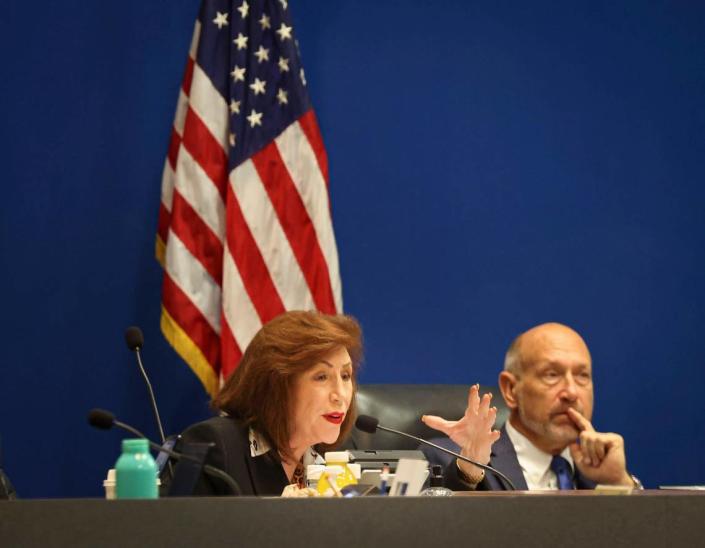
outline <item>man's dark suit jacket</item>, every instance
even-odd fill
[[[489,465],[495,468],[507,476],[513,483],[517,490],[529,490],[517,458],[515,450],[505,428],[503,426],[499,440],[492,445],[491,454]],[[468,485],[460,477],[455,458],[434,448],[426,446],[419,447],[431,464],[440,464],[444,466],[445,483],[448,488],[458,491],[470,489]],[[490,472],[486,472],[483,480],[477,485],[476,490],[510,490],[505,482]],[[577,470],[574,478],[577,489],[594,489],[596,484],[582,476]],[[456,452],[460,451],[460,447],[448,438],[439,438],[430,440],[440,446]]]
[[[215,444],[208,453],[206,463],[225,471],[240,485],[243,496],[279,496],[289,483],[282,465],[269,453],[255,457],[251,456],[249,441],[249,428],[236,419],[228,417],[215,417],[191,426],[183,432],[180,442],[211,443]],[[215,496],[232,494],[226,483],[219,479],[202,474],[193,494],[199,496]],[[174,450],[179,451],[179,443]]]

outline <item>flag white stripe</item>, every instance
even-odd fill
[[[225,207],[218,190],[205,172],[182,144],[179,151],[177,163],[175,186],[179,193],[191,206],[205,223],[216,235],[222,242],[225,234]]]
[[[174,232],[170,230],[166,250],[165,266],[168,274],[174,282],[184,293],[201,313],[217,334],[220,334],[220,321],[221,291],[219,286],[193,255],[189,251]]]
[[[204,123],[212,135],[226,152],[228,148],[229,118],[229,109],[225,100],[214,86],[205,72],[195,62],[194,66],[192,82],[189,97],[189,105]]]
[[[191,59],[195,59],[196,52],[198,47],[198,42],[200,38],[201,28],[200,20],[196,19],[194,27],[194,31],[192,37],[192,39],[189,50],[189,55]]]
[[[173,199],[174,181],[175,174],[171,167],[168,158],[165,162],[162,178],[161,197],[161,201],[167,211],[171,211]]]
[[[226,245],[223,261],[223,315],[241,351],[245,349],[262,325],[259,317],[245,288],[238,269]]]
[[[185,93],[181,87],[179,95],[177,102],[177,106],[176,110],[173,124],[173,128],[180,137],[183,135],[184,128],[186,116],[188,108],[189,100],[188,96]]]
[[[255,240],[279,295],[286,309],[311,309],[316,307],[307,283],[270,199],[252,161],[248,159],[231,172],[230,183],[239,203],[246,222]]]
[[[315,230],[319,244],[328,267],[332,292],[337,310],[342,312],[342,297],[338,255],[332,224],[327,187],[313,150],[299,123],[296,122],[283,131],[281,135],[275,139],[279,152],[304,204]]]

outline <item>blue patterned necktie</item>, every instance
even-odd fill
[[[573,490],[574,488],[572,473],[572,469],[568,461],[563,457],[559,455],[554,455],[550,465],[551,469],[556,475],[558,482],[558,490]]]

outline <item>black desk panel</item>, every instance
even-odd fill
[[[260,546],[304,547],[369,546],[467,546],[493,548],[501,546],[532,547],[653,547],[705,546],[705,494],[648,491],[628,496],[609,496],[583,492],[543,494],[475,493],[446,498],[399,498],[377,497],[338,500],[330,499],[187,498],[152,501],[108,501],[97,499],[31,500],[0,502],[0,546],[107,546]]]

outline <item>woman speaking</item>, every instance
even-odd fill
[[[227,380],[211,404],[221,415],[189,427],[181,436],[182,442],[213,443],[205,463],[223,470],[236,480],[244,495],[265,496],[280,495],[288,484],[304,487],[306,465],[323,462],[320,453],[337,444],[346,437],[355,421],[356,374],[362,355],[361,330],[356,320],[348,316],[296,311],[282,314],[262,327],[248,346],[237,369]],[[231,491],[223,480],[202,475],[194,491],[195,495],[230,495]]]

